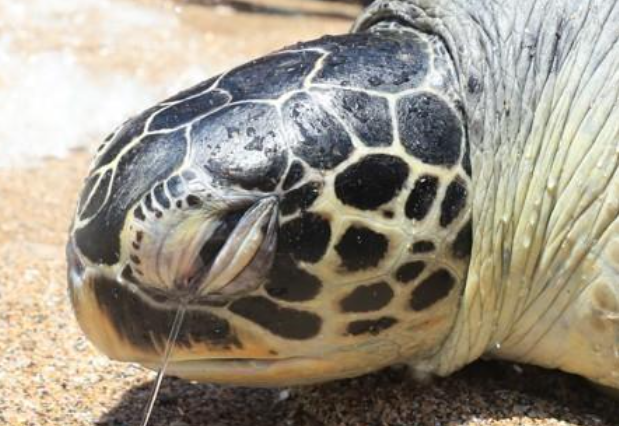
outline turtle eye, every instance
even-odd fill
[[[202,296],[215,300],[235,297],[258,288],[264,281],[266,275],[270,270],[273,262],[277,238],[278,209],[276,197],[266,197],[259,200],[244,212],[231,212],[221,218],[219,227],[222,232],[214,232],[202,249],[200,255],[203,266],[199,274],[199,280],[192,284],[192,290],[196,292],[196,296]]]
[[[129,253],[127,261],[138,285],[165,292],[174,298],[200,298],[210,294],[231,295],[259,285],[263,274],[270,269],[276,240],[276,228],[278,212],[276,197],[249,200],[232,194],[216,208],[207,209],[202,202],[188,209],[176,210],[158,219],[137,220],[131,226],[137,238],[128,245]]]
[[[223,214],[217,227],[210,238],[206,242],[200,251],[199,256],[203,266],[201,273],[210,270],[213,263],[231,234],[245,213],[246,210],[237,210]]]

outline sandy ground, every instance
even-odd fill
[[[73,317],[66,294],[64,246],[72,210],[91,155],[87,152],[75,152],[63,160],[46,160],[35,167],[0,170],[0,425],[137,425],[153,379],[153,373],[136,366],[113,362],[98,354],[82,335]],[[558,373],[497,363],[484,362],[476,364],[449,378],[422,385],[412,382],[402,370],[394,369],[357,379],[302,389],[257,390],[193,384],[169,377],[165,379],[152,424],[176,426],[196,425],[217,426],[325,425],[374,426],[552,425],[619,426],[619,404],[597,393],[578,378]],[[215,9],[201,5],[169,4],[161,6],[178,14],[186,31],[202,33],[209,43],[205,61],[213,72],[293,41],[345,30],[351,24],[345,17],[328,15],[333,12],[354,15],[354,8],[330,5],[314,6],[301,1],[281,1],[267,3],[289,7],[302,4],[306,15],[289,15],[237,13],[225,8]],[[129,68],[139,66],[140,57],[123,65]]]

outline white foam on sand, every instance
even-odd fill
[[[83,146],[94,147],[120,122],[168,95],[206,77],[204,38],[196,30],[185,28],[172,9],[153,2],[146,3],[117,0],[0,0],[0,167],[28,165],[38,158],[63,156],[72,149]]]

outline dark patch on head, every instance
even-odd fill
[[[470,157],[470,149],[468,140],[466,141],[465,142],[465,150],[462,161],[462,166],[468,176],[471,177],[472,175],[472,169]]]
[[[311,213],[303,213],[301,216],[285,223],[280,227],[280,231],[278,239],[278,253],[289,253],[296,260],[314,263],[319,261],[324,255],[327,249],[331,236],[331,230],[329,220],[317,214]]]
[[[297,340],[303,340],[315,337],[320,331],[322,322],[319,316],[310,312],[283,307],[264,297],[260,296],[248,296],[235,301],[228,307],[230,311],[262,327],[273,334],[286,339]]]
[[[343,268],[349,271],[357,271],[377,266],[387,253],[389,245],[389,241],[387,237],[366,227],[353,225],[348,228],[335,248],[341,259]]]
[[[134,250],[139,250],[141,246],[141,242],[143,234],[143,232],[141,231],[137,231],[135,237],[135,238],[132,242],[132,246]]]
[[[287,150],[284,136],[278,124],[280,119],[275,107],[263,104],[250,103],[228,106],[197,122],[192,126],[191,137],[194,144],[192,162],[197,166],[202,166],[212,175],[215,180],[239,185],[245,189],[252,190],[256,189],[266,192],[273,191],[287,168]],[[263,148],[257,151],[251,148],[259,143]]]
[[[283,190],[287,190],[291,188],[303,178],[304,174],[304,169],[302,164],[298,161],[294,161],[291,165],[287,174],[284,181],[283,186],[282,185]]]
[[[433,242],[426,240],[422,240],[424,241],[419,241],[414,243],[412,247],[412,252],[415,253],[424,253],[431,252],[435,250],[435,246]]]
[[[343,203],[362,210],[373,210],[393,199],[401,189],[409,174],[409,167],[404,161],[394,156],[383,154],[370,154],[348,167],[335,178],[335,193],[339,200]]]
[[[451,182],[447,189],[443,200],[441,204],[441,209],[440,224],[442,227],[446,227],[456,219],[466,204],[467,190],[464,182],[457,177],[455,180]]]
[[[166,185],[168,190],[173,197],[179,197],[183,195],[186,190],[184,183],[180,176],[176,175],[167,180]]]
[[[327,83],[344,86],[349,86],[393,93],[418,87],[426,75],[428,68],[428,56],[423,42],[412,34],[405,37],[393,33],[384,32],[375,34],[361,33],[322,38],[313,42],[305,43],[303,47],[320,47],[332,51],[314,80],[317,83]]]
[[[422,93],[400,99],[397,104],[397,111],[401,140],[407,152],[427,164],[447,166],[453,166],[460,158],[462,139],[462,123],[458,117],[445,101],[430,93]]]
[[[322,189],[322,183],[318,182],[310,182],[296,189],[290,191],[285,194],[280,203],[279,207],[282,215],[290,215],[300,210],[306,210],[311,206],[318,197]]]
[[[395,215],[395,213],[391,210],[386,210],[382,212],[384,218],[389,219],[393,219]]]
[[[320,169],[332,169],[348,158],[353,150],[353,146],[349,135],[343,127],[332,117],[308,94],[303,93],[295,95],[285,103],[283,108],[284,124],[293,138],[289,143],[293,152],[311,166]]]
[[[431,306],[448,295],[455,284],[455,279],[446,269],[439,269],[421,282],[413,291],[410,302],[411,308],[416,311],[421,311]]]
[[[155,308],[148,304],[137,294],[114,281],[103,277],[98,277],[92,281],[94,295],[99,306],[120,336],[124,338],[133,345],[141,349],[153,352],[164,346],[177,310],[173,308]],[[241,347],[241,344],[227,321],[211,313],[190,309],[187,312],[176,342],[177,346],[190,347],[195,342],[203,342],[208,345],[219,348]]]
[[[382,317],[375,320],[361,320],[352,322],[348,325],[346,334],[356,336],[364,334],[374,335],[374,336],[379,334],[383,331],[388,329],[397,323],[396,319],[392,317]]]
[[[420,261],[414,261],[401,265],[397,270],[395,274],[395,278],[400,282],[404,283],[408,283],[414,280],[421,275],[426,266],[424,262]]]
[[[114,161],[118,156],[122,150],[145,131],[145,125],[150,116],[163,107],[158,105],[157,105],[142,112],[126,121],[112,140],[106,144],[106,149],[97,156],[93,167],[93,171]]]
[[[198,207],[202,205],[202,202],[200,198],[194,194],[189,194],[185,199],[186,202],[189,207],[194,208]]]
[[[141,221],[145,221],[146,219],[146,217],[144,213],[141,205],[138,205],[134,210],[134,217],[139,220]]]
[[[468,80],[467,83],[467,88],[468,92],[472,94],[476,94],[480,92],[482,87],[481,83],[478,78],[474,75],[471,75]]]
[[[100,179],[100,182],[87,205],[82,205],[83,210],[80,215],[80,219],[85,219],[90,217],[95,214],[105,201],[113,172],[112,170],[108,170]],[[82,197],[87,198],[90,192],[89,185],[83,190]],[[87,201],[85,200],[81,202]]]
[[[363,143],[367,146],[375,147],[382,146],[390,146],[393,141],[393,134],[392,123],[388,103],[386,99],[370,95],[366,93],[346,90],[335,90],[321,89],[320,92],[330,95],[329,102],[339,116],[348,124]]]
[[[123,269],[121,273],[122,278],[133,284],[139,284],[139,282],[133,273],[132,267],[130,265],[126,265]]]
[[[410,219],[423,220],[428,213],[436,197],[438,186],[438,178],[428,175],[423,175],[415,183],[413,188],[407,200],[405,207],[405,214]]]
[[[235,101],[251,99],[275,99],[291,91],[300,89],[303,85],[305,77],[309,74],[320,57],[319,53],[312,51],[300,51],[274,54],[263,57],[250,62],[228,72],[219,83],[218,87],[229,92]]]
[[[320,291],[322,286],[319,279],[299,267],[289,254],[281,253],[276,256],[265,287],[268,294],[272,297],[292,302],[308,301],[314,299]]]
[[[150,193],[148,193],[144,199],[144,205],[147,211],[152,212],[154,212],[155,211],[152,200],[152,197]]]
[[[471,255],[473,234],[472,225],[470,219],[460,230],[457,235],[453,243],[452,250],[455,257],[461,259],[467,258]]]
[[[104,141],[97,149],[97,151],[101,151],[101,150],[105,145],[108,142],[114,137],[115,133],[116,132],[111,132],[113,133],[109,133],[105,138]]]
[[[162,183],[160,183],[155,187],[153,192],[156,200],[159,205],[166,209],[170,208],[170,201],[166,194],[165,195],[164,187]]]
[[[149,126],[149,131],[154,131],[179,127],[187,124],[199,117],[208,113],[226,104],[229,100],[229,96],[220,91],[214,90],[193,98],[181,101],[181,102],[168,107],[155,115]]]
[[[368,285],[361,285],[357,287],[339,303],[343,312],[354,312],[358,313],[363,312],[370,312],[379,310],[386,306],[392,299],[395,294],[387,282],[380,282]]]
[[[194,171],[189,169],[186,169],[181,172],[181,176],[186,180],[190,182],[191,181],[196,180],[198,176],[197,175]]]
[[[94,262],[110,265],[118,262],[120,253],[120,235],[128,210],[158,181],[162,180],[178,167],[185,157],[186,143],[183,130],[168,134],[149,135],[123,155],[116,167],[109,198],[92,220],[75,231],[75,240],[82,253]]]

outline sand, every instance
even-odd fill
[[[112,426],[137,425],[154,377],[153,373],[138,366],[114,362],[97,353],[82,335],[73,317],[66,293],[64,246],[75,201],[89,162],[90,152],[78,151],[63,159],[45,160],[32,167],[0,170],[0,425],[107,425]],[[596,392],[580,379],[557,372],[493,362],[480,362],[451,377],[428,384],[416,384],[402,369],[392,369],[364,377],[310,388],[262,390],[194,384],[170,377],[166,377],[151,425],[258,426],[285,425],[365,426],[562,425],[595,426],[617,426],[619,422],[619,404]],[[271,15],[239,13],[226,9],[212,9],[195,4],[182,11],[183,22],[209,38],[209,66],[216,71],[298,39],[307,39],[326,32],[342,32],[351,22],[340,17]],[[354,7],[322,3],[318,6],[299,1],[309,11],[343,11],[354,15]],[[263,38],[252,36],[262,30]]]

